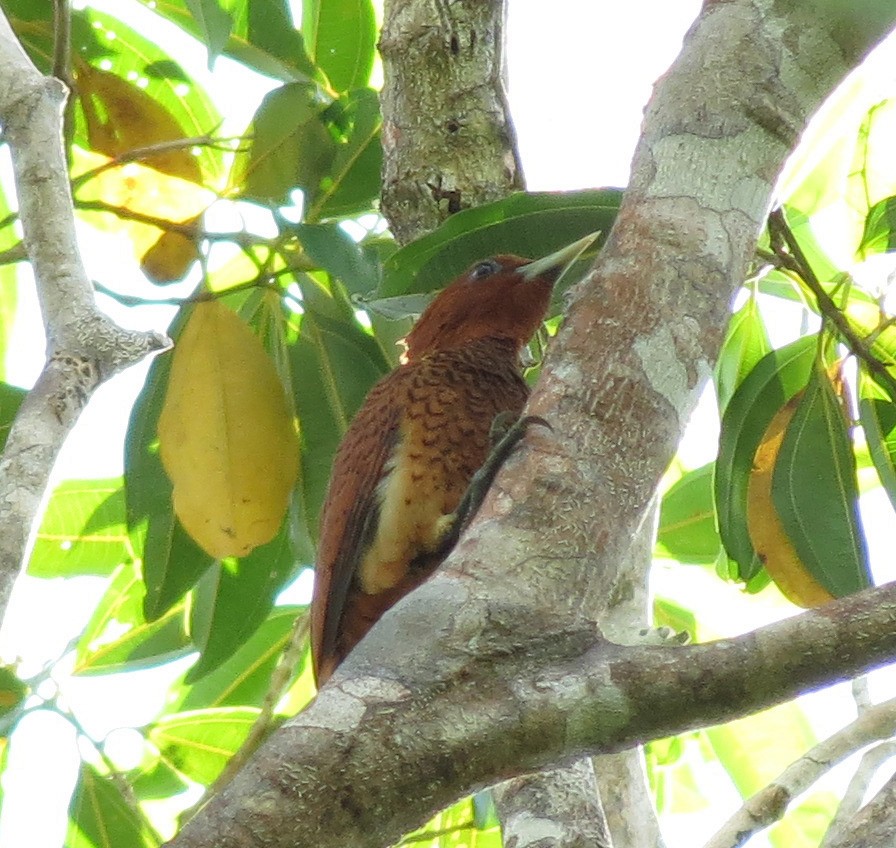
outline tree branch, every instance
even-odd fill
[[[865,807],[858,812],[849,827],[843,829],[836,838],[829,843],[829,848],[878,848],[878,846],[892,845],[896,836],[896,775],[893,775]]]
[[[71,197],[61,133],[61,110],[66,97],[64,86],[56,79],[43,77],[25,55],[4,16],[0,15],[0,118],[10,147],[25,245],[32,263],[48,344],[48,360],[36,384],[23,403],[10,432],[0,466],[0,615],[4,612],[15,579],[24,560],[27,541],[60,446],[95,388],[112,374],[169,345],[164,335],[123,330],[99,311],[77,247]]]
[[[503,30],[506,0],[465,0],[421,2],[414,0],[387,0],[380,46],[385,71],[382,95],[384,162],[382,208],[400,245],[431,231],[452,213],[503,197],[524,185],[504,90]]]
[[[517,848],[612,848],[606,817],[602,807],[600,794],[591,760],[586,758],[575,762],[563,769],[554,769],[537,774],[534,781],[525,777],[503,782],[494,789],[496,804],[502,813],[501,818],[503,844]]]
[[[784,268],[799,277],[814,295],[819,311],[837,330],[849,348],[882,383],[886,383],[894,397],[896,397],[896,381],[885,363],[872,352],[870,342],[863,338],[852,326],[849,319],[825,290],[806,257],[787,222],[783,210],[779,208],[769,213],[768,224],[774,256]]]
[[[868,789],[874,776],[884,763],[896,756],[896,743],[892,742],[878,744],[864,753],[858,767],[843,795],[842,799],[824,837],[819,848],[830,848],[845,839],[849,833],[856,815],[861,808]]]
[[[871,742],[889,738],[896,732],[896,698],[867,709],[852,723],[818,744],[784,770],[778,777],[748,800],[720,829],[707,844],[705,848],[736,848],[745,844],[752,835],[778,821],[783,815],[790,803],[835,765]]]
[[[182,848],[230,848],[258,843],[274,848],[300,845],[333,846],[373,846],[390,844],[463,793],[503,778],[597,752],[614,751],[655,738],[742,716],[822,685],[848,678],[896,657],[896,584],[889,584],[733,639],[690,647],[623,647],[606,642],[589,629],[556,631],[535,643],[522,638],[515,649],[481,647],[477,655],[450,653],[450,639],[445,635],[443,677],[433,682],[410,665],[404,680],[376,676],[387,653],[392,654],[399,607],[409,613],[414,604],[403,601],[386,616],[365,650],[345,662],[321,696],[273,737],[251,764],[185,828],[172,844]],[[417,591],[428,601],[476,604],[472,597],[460,597],[452,579],[441,574]],[[428,626],[444,634],[448,612]]]

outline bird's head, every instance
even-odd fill
[[[566,266],[595,240],[595,233],[540,259],[532,260],[509,254],[502,254],[477,262],[443,289],[426,309],[405,339],[406,348],[405,361],[412,361],[435,351],[451,349],[484,338],[509,339],[519,351],[534,334],[546,314],[554,283]]]

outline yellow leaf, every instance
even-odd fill
[[[141,263],[141,270],[155,284],[165,284],[181,280],[199,256],[195,240],[175,231],[169,231],[163,233],[156,242],[144,254]]]
[[[176,346],[165,400],[158,427],[161,460],[173,484],[174,511],[186,530],[202,548],[214,557],[242,556],[273,538],[281,525],[298,472],[298,439],[281,382],[271,361],[258,338],[234,312],[214,300],[197,304]]]
[[[832,595],[813,577],[802,562],[785,532],[772,500],[772,482],[775,465],[785,434],[802,396],[800,391],[772,417],[755,454],[747,492],[747,520],[749,533],[754,549],[771,577],[782,593],[793,603],[804,608],[822,605],[833,599]]]
[[[139,87],[113,73],[95,68],[82,60],[76,63],[78,98],[83,112],[90,144],[97,151],[114,158],[136,149],[184,138],[186,134],[178,121],[171,112]],[[201,185],[202,175],[199,163],[189,147],[161,150],[145,160],[147,165],[159,171]]]
[[[132,162],[99,171],[78,187],[76,198],[78,204],[99,201],[111,207],[120,207],[135,213],[181,224],[196,224],[198,234],[202,232],[199,217],[216,198],[213,192],[198,185],[166,174],[136,162]],[[128,240],[134,255],[143,258],[167,232],[153,225],[108,212],[91,210],[82,213],[85,218],[105,233],[123,234]],[[108,164],[109,158],[76,148],[73,171],[76,176]]]

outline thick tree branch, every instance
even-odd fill
[[[510,776],[600,751],[610,751],[751,713],[826,683],[846,679],[896,656],[896,584],[891,584],[733,639],[689,647],[620,647],[585,629],[555,632],[534,643],[521,637],[515,650],[496,645],[473,656],[448,652],[438,684],[411,668],[403,681],[381,677],[383,659],[395,650],[389,626],[378,629],[367,650],[347,661],[319,699],[277,734],[234,782],[188,825],[173,844],[183,848],[223,848],[260,844],[271,847],[388,845],[463,792]],[[439,575],[418,591],[444,601],[446,592],[461,603],[449,577]],[[429,625],[442,633],[448,614]],[[410,614],[414,602],[403,601],[399,606]],[[395,626],[398,616],[390,614],[382,621]],[[363,782],[353,782],[350,776],[364,774]]]
[[[428,232],[454,212],[498,199],[522,187],[523,178],[503,79],[506,0],[477,0],[446,3],[442,0],[388,0],[380,46],[384,61],[385,81],[381,99],[384,122],[383,138],[385,159],[381,205],[399,244]],[[506,845],[523,848],[550,830],[555,848],[596,842],[594,836],[606,827],[590,764],[538,775],[528,775],[494,793]],[[533,826],[530,802],[537,798],[537,827]],[[641,575],[646,574],[649,556],[639,564]],[[592,822],[587,821],[586,810],[596,813]],[[583,771],[591,776],[588,783],[582,781]]]
[[[597,266],[575,293],[567,320],[552,348],[529,410],[552,421],[551,433],[531,433],[500,475],[478,516],[438,575],[388,612],[344,664],[308,711],[277,733],[242,774],[190,822],[174,844],[181,847],[386,845],[465,791],[517,773],[739,716],[879,664],[896,655],[896,590],[892,586],[838,602],[736,640],[685,648],[621,648],[597,639],[591,611],[601,607],[593,574],[613,576],[642,525],[656,487],[718,353],[732,296],[742,280],[784,159],[824,97],[896,21],[896,8],[869,5],[859,17],[845,0],[731,0],[706,4],[673,69],[662,80],[647,111],[629,191]]]
[[[554,769],[534,775],[502,782],[494,790],[496,804],[501,814],[503,845],[515,848],[613,848],[592,761],[586,758],[575,762],[563,769]]]
[[[384,163],[382,206],[396,239],[401,245],[430,231],[454,212],[506,196],[511,191],[522,187],[522,177],[504,89],[503,29],[506,0],[386,0],[380,46],[385,72],[382,96]]]
[[[25,245],[32,264],[48,342],[48,360],[34,388],[23,403],[9,435],[0,466],[0,616],[5,610],[11,589],[23,561],[27,541],[60,446],[95,388],[111,375],[170,343],[163,335],[122,330],[99,311],[77,247],[71,197],[61,133],[61,112],[67,92],[57,79],[43,77],[26,56],[4,17],[0,12],[0,120],[10,147]]]
[[[819,848],[828,848],[844,841],[850,832],[858,812],[861,808],[872,781],[879,769],[896,755],[896,743],[892,741],[876,745],[864,753],[854,775],[850,781]]]

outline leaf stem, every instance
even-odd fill
[[[780,207],[769,213],[768,224],[773,254],[779,265],[797,276],[808,287],[815,297],[820,313],[834,326],[854,355],[864,363],[870,371],[883,380],[896,398],[896,379],[889,370],[886,364],[873,353],[868,343],[853,327],[848,318],[825,290],[806,257],[787,222],[783,211]]]

